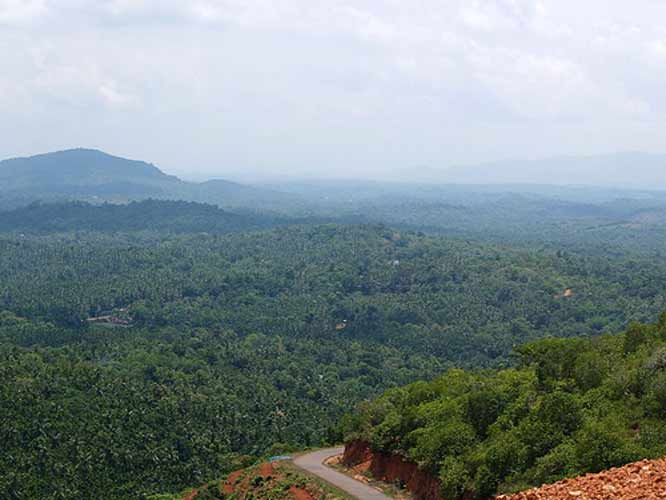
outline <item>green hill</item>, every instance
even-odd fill
[[[28,157],[0,161],[0,209],[15,208],[35,201],[78,200],[99,203],[104,201],[121,202],[150,198],[206,202],[226,207],[275,208],[278,201],[282,204],[288,203],[297,197],[270,190],[250,187],[224,180],[217,180],[199,184],[182,181],[178,178],[164,173],[152,164],[113,156],[100,151],[87,149],[74,149]]]
[[[165,174],[152,164],[117,157],[96,150],[84,149],[76,149],[20,158],[0,161],[0,179],[3,191],[34,191],[60,193],[75,192],[77,188],[96,188],[100,190],[116,185],[128,185],[162,187],[179,183],[177,178]]]

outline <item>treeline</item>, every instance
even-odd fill
[[[144,232],[144,238],[151,235],[163,237],[167,234],[204,233],[219,234],[265,229],[289,225],[324,223],[333,221],[331,217],[289,217],[268,213],[259,213],[246,210],[238,212],[230,212],[213,205],[184,201],[148,200],[125,203],[106,203],[94,205],[83,201],[55,202],[47,203],[35,202],[23,207],[1,213],[0,221],[0,232],[39,234],[46,234],[68,232]],[[343,222],[353,222],[358,219],[350,216]]]
[[[527,344],[517,349],[519,360],[516,368],[497,371],[473,371],[452,370],[431,382],[418,382],[403,388],[391,390],[373,402],[362,404],[358,412],[345,417],[343,427],[348,439],[366,440],[375,450],[401,454],[440,477],[444,498],[487,498],[499,492],[510,492],[643,459],[666,455],[666,316],[665,312],[658,323],[650,325],[633,323],[624,334],[586,339],[549,339]]]
[[[381,221],[394,227],[424,231],[431,234],[532,247],[539,245],[552,245],[558,248],[569,248],[581,253],[606,256],[613,254],[641,253],[653,257],[661,258],[666,241],[666,204],[662,201],[656,202],[632,200],[617,200],[605,203],[582,204],[543,197],[513,195],[505,193],[500,197],[490,197],[486,200],[456,200],[456,205],[444,197],[438,200],[419,199],[413,196],[363,204],[355,210],[371,221]],[[470,192],[468,198],[475,198],[474,193]]]

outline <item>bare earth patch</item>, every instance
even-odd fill
[[[222,486],[222,492],[227,495],[233,494],[235,490],[235,485],[238,480],[243,474],[243,469],[238,471],[232,472],[224,482]]]
[[[295,500],[314,500],[314,497],[307,491],[301,488],[300,488],[293,486],[289,489],[289,492],[293,498]]]
[[[554,484],[544,486],[513,495],[503,495],[496,498],[500,500],[534,500],[557,499],[582,500],[646,500],[666,498],[666,458],[655,460],[645,460],[617,468],[610,469],[596,474],[589,474],[577,478],[564,480]]]

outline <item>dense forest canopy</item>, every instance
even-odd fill
[[[96,233],[61,236],[11,237],[0,238],[0,263],[5,271],[0,307],[22,316],[78,327],[85,324],[87,319],[117,308],[131,308],[134,323],[142,326],[186,324],[205,327],[219,321],[245,334],[255,332],[296,336],[326,336],[338,323],[348,322],[336,335],[345,338],[378,340],[411,352],[433,354],[444,360],[485,365],[505,359],[515,344],[543,336],[571,336],[604,331],[620,331],[629,320],[649,320],[664,307],[666,263],[636,257],[618,258],[583,256],[559,251],[518,249],[400,232],[381,226],[297,226],[227,235],[183,235],[145,243],[113,241]]]
[[[454,230],[414,231],[409,224],[354,223],[365,218],[341,210],[335,217],[312,215],[300,218],[247,211],[235,212],[189,202],[148,200],[126,204],[39,203],[1,214],[0,221],[0,434],[5,453],[0,458],[0,498],[132,498],[157,492],[174,492],[215,478],[271,452],[320,445],[341,439],[339,419],[357,403],[421,379],[430,379],[454,367],[470,369],[514,366],[516,346],[545,337],[579,337],[622,331],[630,321],[653,321],[666,306],[666,265],[653,248],[659,238],[643,227],[636,229],[651,245],[637,245],[622,235],[613,249],[594,248],[581,238],[575,245],[555,244],[540,233],[529,234],[529,223],[517,221],[524,237],[501,243],[473,218],[464,222],[468,236]]]

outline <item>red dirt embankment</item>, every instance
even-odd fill
[[[391,483],[402,482],[412,494],[416,500],[442,500],[439,480],[430,473],[420,470],[416,464],[405,459],[400,455],[377,452],[373,452],[367,442],[361,441],[352,441],[346,445],[342,463],[348,467],[360,470],[369,470],[375,479]]]
[[[561,499],[576,500],[638,500],[666,498],[666,458],[656,460],[645,460],[595,474],[590,474],[573,479],[569,479],[516,494],[497,497],[502,500],[557,500]]]

